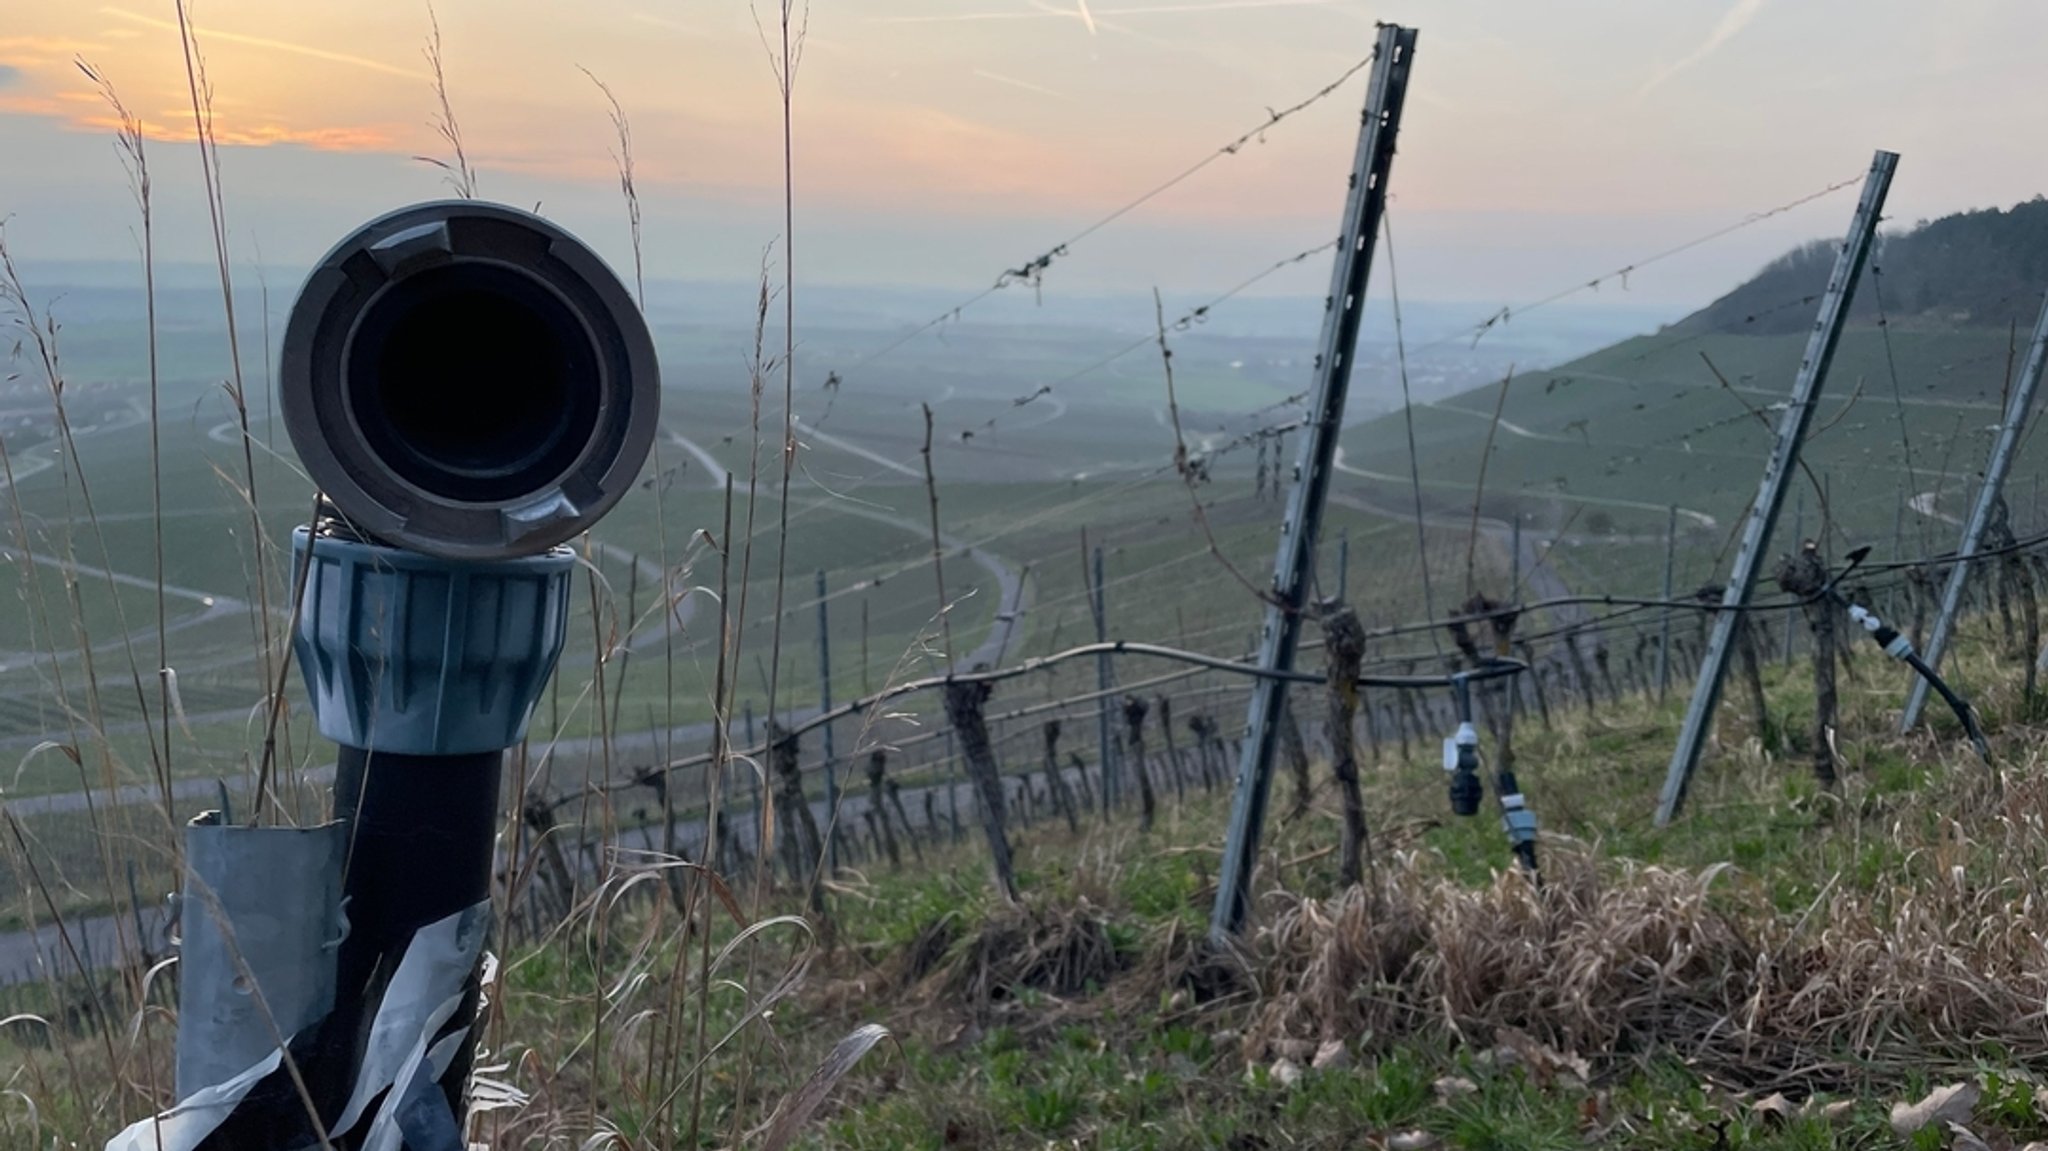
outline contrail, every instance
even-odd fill
[[[1206,2],[1176,3],[1132,7],[1091,9],[1085,0],[1079,0],[1082,15],[1092,30],[1097,26],[1095,17],[1106,17],[1194,14],[1235,11],[1321,7],[1328,6],[1334,0],[1210,0]],[[873,18],[876,23],[911,24],[1029,20],[1052,18],[1072,19],[1076,13],[1067,9],[1046,6],[1028,10],[992,11]]]
[[[1031,82],[980,68],[974,68],[973,74],[982,78],[1046,96],[1066,100],[1073,99],[1069,95]]]
[[[1089,9],[1087,0],[1076,0],[1079,14],[1090,35],[1094,36],[1097,32],[1094,18]]]
[[[1763,8],[1764,0],[1737,0],[1710,33],[1705,41],[1686,56],[1656,73],[1637,91],[1637,96],[1646,95],[1680,73],[1700,63],[1749,25]]]
[[[206,39],[268,49],[357,67],[390,75],[425,81],[431,79],[426,74],[397,67],[381,61],[294,43],[207,28],[198,30]],[[114,7],[104,7],[99,10],[104,14],[160,30],[177,31],[177,25],[172,22]]]

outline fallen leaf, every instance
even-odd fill
[[[1443,1077],[1434,1081],[1433,1088],[1439,1099],[1449,1099],[1474,1094],[1480,1089],[1473,1080],[1461,1077]]]
[[[1610,1095],[1605,1090],[1589,1094],[1580,1100],[1579,1109],[1580,1131],[1589,1135],[1599,1131],[1606,1125],[1610,1108]]]
[[[1273,1081],[1284,1087],[1292,1087],[1299,1082],[1302,1076],[1302,1068],[1290,1060],[1284,1058],[1274,1061],[1269,1070],[1269,1075]]]
[[[1752,1104],[1750,1110],[1769,1126],[1782,1127],[1800,1113],[1800,1109],[1793,1104],[1780,1092],[1775,1092],[1770,1095]]]
[[[1916,1104],[1897,1103],[1891,1108],[1890,1123],[1896,1134],[1907,1137],[1931,1124],[1955,1124],[1969,1121],[1982,1090],[1974,1083],[1959,1083],[1937,1088]]]
[[[1393,1135],[1388,1142],[1389,1151],[1426,1151],[1439,1145],[1441,1141],[1436,1135],[1422,1130],[1413,1130]]]
[[[1947,1125],[1952,1137],[1949,1151],[1991,1151],[1990,1146],[1966,1127],[1950,1121]]]
[[[1496,1030],[1498,1045],[1494,1050],[1495,1061],[1502,1067],[1511,1066],[1518,1062],[1525,1065],[1540,1083],[1546,1083],[1560,1073],[1582,1085],[1591,1081],[1592,1071],[1590,1062],[1574,1053],[1562,1052],[1517,1029],[1504,1027]]]
[[[1350,1052],[1342,1041],[1333,1039],[1325,1042],[1319,1046],[1311,1063],[1312,1068],[1319,1071],[1338,1069],[1347,1066],[1350,1061]]]
[[[1855,1104],[1853,1100],[1837,1100],[1821,1103],[1815,1099],[1809,1099],[1802,1109],[1802,1114],[1816,1116],[1832,1124],[1838,1124],[1848,1121],[1853,1115]]]

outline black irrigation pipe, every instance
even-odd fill
[[[906,681],[813,716],[782,731],[783,739],[799,736],[839,719],[859,715],[893,699],[918,692],[965,683],[993,683],[1020,678],[1075,659],[1104,654],[1136,655],[1171,660],[1199,668],[1249,677],[1319,685],[1327,684],[1329,678],[1319,673],[1263,669],[1245,662],[1144,642],[1117,640],[1085,645],[1026,661],[1010,668],[986,670]],[[1405,689],[1435,687],[1502,677],[1526,670],[1526,665],[1517,660],[1497,659],[1477,669],[1432,675],[1362,676],[1356,681],[1360,686]],[[629,779],[608,782],[587,790],[600,793],[644,785],[648,777],[708,764],[715,757],[709,752],[673,761]],[[731,752],[733,759],[765,754],[768,744]],[[554,801],[553,807],[562,807],[582,793],[572,793]]]

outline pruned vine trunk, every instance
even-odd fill
[[[970,776],[980,799],[978,806],[991,854],[991,861],[998,889],[1007,901],[1014,903],[1019,899],[1005,824],[1004,790],[983,714],[983,708],[992,690],[987,683],[977,682],[949,682],[944,689],[945,707],[949,721],[960,742]]]
[[[1126,742],[1134,775],[1139,788],[1141,808],[1141,831],[1149,832],[1154,826],[1156,800],[1147,764],[1144,743],[1144,724],[1149,708],[1144,700],[1134,695],[1127,695],[1124,699],[1122,709],[1126,727]]]
[[[1352,729],[1358,707],[1358,679],[1365,646],[1365,631],[1354,611],[1341,605],[1326,609],[1322,619],[1328,671],[1327,702],[1327,733],[1331,747],[1331,766],[1342,804],[1343,828],[1339,859],[1340,882],[1347,887],[1361,883],[1367,832]]]
[[[873,749],[870,754],[866,770],[869,787],[869,815],[872,829],[877,829],[880,852],[886,855],[892,870],[900,870],[901,864],[900,852],[894,831],[888,817],[887,794],[885,775],[887,753],[880,749]]]

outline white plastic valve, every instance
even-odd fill
[[[1461,722],[1453,736],[1445,740],[1443,746],[1443,763],[1445,772],[1455,772],[1458,768],[1463,748],[1475,748],[1479,745],[1476,730],[1470,721]]]

